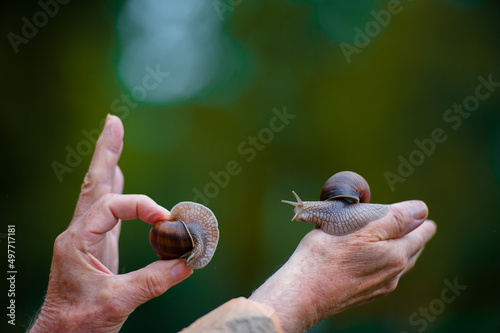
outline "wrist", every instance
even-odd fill
[[[67,324],[68,320],[66,320],[67,313],[63,313],[62,311],[58,311],[56,308],[51,306],[50,304],[44,303],[39,311],[37,316],[29,332],[32,333],[47,332],[52,331],[57,332],[65,330],[66,331],[71,332],[71,331]]]
[[[340,271],[339,267],[335,268],[336,264],[335,258],[325,255],[316,244],[325,242],[318,241],[318,237],[330,237],[319,230],[314,230],[303,239],[288,261],[260,287],[253,293],[250,299],[269,305],[276,311],[284,332],[290,333],[303,332],[328,317],[343,310],[343,298],[347,291],[342,289],[344,279]],[[328,267],[329,274],[325,274],[325,267]]]
[[[42,307],[36,320],[29,331],[30,333],[51,332],[63,332],[67,333],[86,332],[118,332],[126,318],[122,321],[106,320],[95,314],[96,310],[92,306],[88,305],[83,307],[75,306],[55,306],[46,302]],[[98,310],[100,314],[107,312]],[[88,312],[93,311],[93,313]]]
[[[299,270],[297,265],[291,265],[288,262],[251,295],[249,299],[272,307],[277,315],[284,333],[288,333],[303,332],[314,324],[310,323],[316,317],[313,312],[314,306],[313,301],[309,296],[306,285],[306,276]]]

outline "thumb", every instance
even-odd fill
[[[127,298],[128,302],[133,304],[136,307],[152,299],[161,295],[171,287],[181,282],[192,274],[193,270],[187,267],[185,259],[176,259],[174,260],[158,260],[141,269],[125,274],[119,276],[119,282],[118,293]]]
[[[371,228],[381,235],[380,238],[384,240],[399,238],[404,236],[420,226],[425,220],[428,215],[428,209],[424,202],[417,200],[411,200],[390,205],[390,213],[379,219],[371,223]]]

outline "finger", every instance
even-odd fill
[[[76,222],[78,228],[81,228],[82,239],[83,239],[91,244],[102,239],[107,232],[114,228],[117,224],[119,219],[124,220],[129,220],[138,218],[145,222],[152,224],[158,221],[170,219],[170,213],[164,208],[159,205],[150,198],[144,195],[129,195],[107,194],[97,201],[92,208],[88,210],[84,216]]]
[[[118,242],[121,230],[121,225],[122,223],[120,219],[117,222],[117,223],[112,229],[110,232],[110,233],[115,240],[116,244],[118,244]]]
[[[115,173],[115,180],[113,186],[112,193],[122,194],[123,190],[124,180],[123,174],[119,166],[116,166]],[[117,241],[119,238],[121,227],[121,221],[118,221],[118,222],[115,227],[111,230],[111,233],[115,238]]]
[[[173,286],[184,280],[192,274],[194,271],[186,266],[186,260],[176,259],[174,260],[161,260],[154,262],[143,268],[126,274],[121,275],[116,279],[118,295],[124,295],[132,304],[134,308],[151,299],[159,296]]]
[[[103,195],[112,191],[115,180],[115,175],[116,167],[122,151],[124,130],[121,120],[117,116],[108,115],[103,131],[98,139],[93,157],[90,166],[83,183],[75,215],[81,214],[86,211],[89,207]]]
[[[119,166],[117,165],[115,168],[114,176],[114,180],[111,192],[114,193],[120,194],[123,193],[124,181],[124,177],[122,172]]]
[[[401,275],[405,274],[413,268],[417,260],[420,256],[424,248],[421,248],[418,252],[408,259],[407,265],[406,266],[402,272],[399,274]]]
[[[402,249],[402,251],[408,259],[406,266],[400,274],[401,275],[407,272],[412,269],[423,250],[425,245],[434,235],[436,231],[436,226],[435,222],[430,220],[426,220],[422,225],[402,238],[394,240]]]
[[[413,201],[406,201],[390,205],[389,214],[387,214],[383,217],[374,221],[368,225],[379,238],[383,240],[399,238],[409,233],[420,226],[425,220],[428,214],[428,209],[424,202],[415,200]]]
[[[435,234],[437,229],[435,222],[430,220],[426,220],[422,225],[405,236],[400,239],[408,258],[415,256]]]

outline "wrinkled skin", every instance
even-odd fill
[[[389,211],[385,216],[350,234],[342,236],[332,236],[318,229],[314,229],[304,237],[287,263],[282,267],[258,289],[253,294],[250,299],[272,306],[277,313],[284,333],[302,332],[322,320],[347,309],[367,303],[377,297],[386,295],[396,288],[399,278],[413,267],[424,246],[436,232],[436,226],[434,222],[426,219],[429,211],[422,201],[409,201],[391,205]]]
[[[139,305],[162,294],[168,289],[189,276],[193,271],[186,267],[185,260],[156,261],[142,269],[118,276],[118,240],[122,220],[140,219],[150,224],[165,219],[170,219],[169,211],[155,203],[152,199],[142,195],[122,195],[124,177],[117,164],[123,147],[123,125],[118,117],[108,116],[103,132],[98,140],[92,162],[84,181],[73,219],[67,229],[56,238],[47,294],[39,315],[30,332],[118,332],[130,313]]]
[[[144,195],[122,195],[123,175],[117,165],[123,145],[123,127],[119,118],[108,116],[104,130],[97,143],[95,152],[79,198],[74,216],[67,230],[57,237],[54,246],[54,252],[46,299],[30,332],[118,332],[129,315],[139,305],[161,294],[193,273],[187,268],[184,260],[157,261],[141,269],[126,274],[118,275],[118,240],[122,220],[140,219],[149,224],[165,219],[170,220],[169,212]],[[428,208],[422,202],[415,201],[391,205],[388,214],[351,234],[340,236],[329,235],[315,229],[305,236],[288,262],[251,295],[251,299],[272,306],[279,318],[284,332],[300,332],[328,317],[349,308],[363,304],[394,290],[400,277],[413,267],[425,244],[435,234],[436,226],[432,221],[425,220]]]

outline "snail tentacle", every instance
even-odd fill
[[[295,220],[298,215],[299,215],[303,208],[304,204],[303,202],[297,194],[293,191],[292,192],[296,198],[297,202],[293,202],[285,200],[282,200],[283,203],[286,203],[296,207],[294,210],[295,214],[291,221]]]

